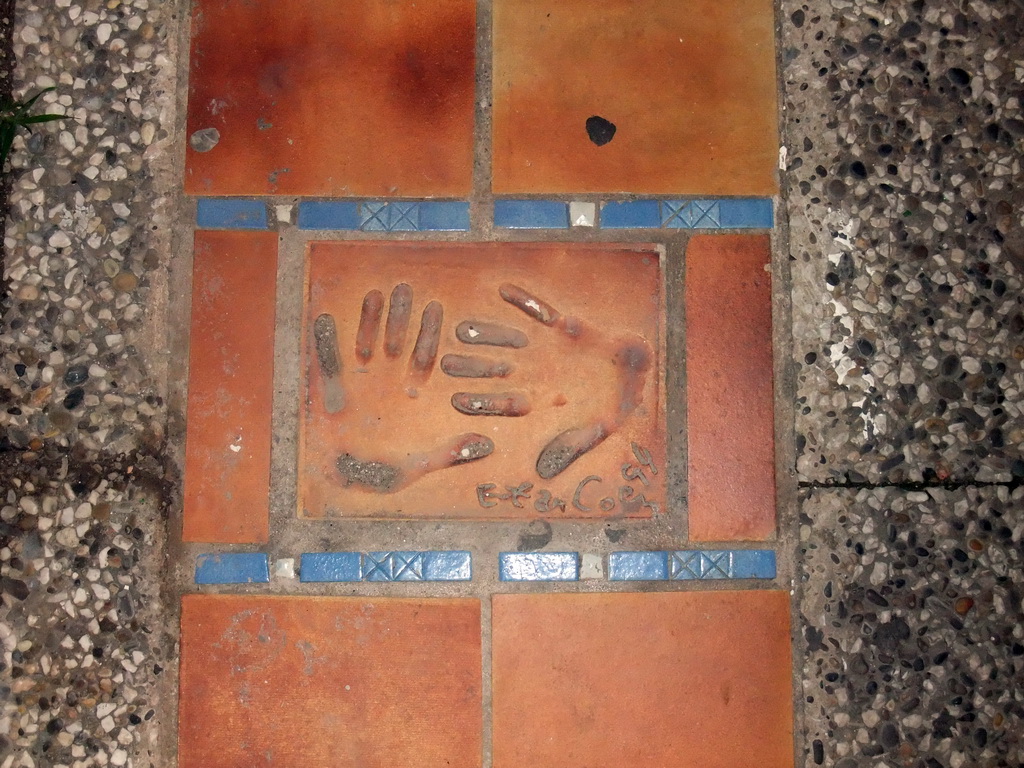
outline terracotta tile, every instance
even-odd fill
[[[695,541],[760,540],[773,537],[775,530],[775,492],[773,366],[770,274],[764,268],[771,260],[768,236],[715,235],[692,237],[686,249],[686,331],[689,536]]]
[[[661,273],[658,253],[650,247],[501,244],[363,244],[319,242],[309,246],[303,340],[304,399],[300,417],[299,511],[305,517],[470,518],[651,516],[655,506],[663,508],[664,455],[662,417]]]
[[[387,768],[418,765],[472,768],[481,764],[481,685],[480,606],[477,600],[423,600],[189,595],[183,598],[179,711],[179,768],[237,768],[241,766]]]
[[[703,768],[732,768],[755,765],[761,768],[788,768],[793,765],[792,685],[788,595],[775,591],[720,591],[683,593],[556,595],[500,595],[493,597],[493,768],[604,768],[699,765]]]
[[[475,74],[475,3],[471,0],[433,0],[427,3],[397,3],[386,0],[305,0],[301,2],[196,0],[193,13],[185,191],[198,195],[260,194],[346,196],[466,196],[471,188]],[[209,151],[196,151],[196,132],[217,131],[220,140]]]
[[[769,195],[776,191],[775,170],[778,148],[774,54],[774,12],[771,0],[645,0],[642,6],[622,0],[494,0],[493,188],[496,193],[559,193],[736,194]],[[588,120],[599,142],[602,124],[591,118],[602,118],[616,126],[612,139],[600,146],[588,136]]]
[[[277,233],[222,232],[198,231],[195,238],[184,495],[184,541],[232,543],[266,543],[269,527],[269,486],[274,346]]]

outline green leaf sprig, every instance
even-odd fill
[[[31,125],[64,119],[67,115],[50,114],[32,115],[28,113],[33,105],[44,93],[55,90],[52,86],[39,91],[34,95],[21,101],[7,99],[0,101],[0,173],[6,166],[7,160],[17,131],[21,128],[28,130]]]

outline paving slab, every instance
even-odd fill
[[[773,6],[769,0],[696,0],[682,12],[674,0],[647,1],[642,8],[615,0],[494,0],[493,7],[493,191],[497,194],[601,193],[747,195],[772,195],[776,190],[777,137]]]
[[[756,752],[758,766],[785,768],[793,765],[791,666],[788,594],[778,591],[709,593],[574,595],[496,595],[493,599],[493,765],[497,768],[520,766],[590,768],[632,765],[679,765],[696,763],[713,768],[730,768],[747,763]]]
[[[189,88],[185,186],[187,193],[199,195],[247,195],[257,194],[355,196],[466,196],[472,187],[476,33],[475,4],[469,0],[440,0],[419,4],[366,0],[338,4],[329,0],[309,0],[293,5],[264,0],[242,3],[200,0],[192,5],[192,40]]]
[[[772,258],[768,236],[727,235],[703,236],[691,238],[686,250],[687,384],[688,499],[689,537],[695,541],[757,540],[774,537],[776,525],[775,451],[771,281],[769,267]]]
[[[271,429],[273,398],[273,349],[275,329],[277,234],[199,230],[196,235],[193,277],[183,523],[183,540],[228,543],[263,543],[269,535],[269,512]]]
[[[473,600],[373,600],[362,598],[287,598],[219,595],[188,595],[183,598],[181,626],[181,685],[178,764],[184,768],[212,768],[243,765],[342,766],[448,765],[469,768],[481,765],[481,663],[480,602]]]

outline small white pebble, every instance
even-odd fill
[[[71,246],[71,241],[68,235],[62,231],[56,231],[48,240],[49,245],[54,248],[63,248]]]

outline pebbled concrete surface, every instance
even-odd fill
[[[958,2],[887,4],[835,0],[829,3],[784,2],[781,7],[786,190],[793,282],[793,360],[797,381],[797,467],[800,479],[808,482],[1005,481],[1024,476],[1020,446],[1024,433],[1021,392],[1024,382],[1024,316],[1021,303],[1024,236],[1019,179],[1024,124],[1021,120],[1022,15],[1020,3]]]
[[[802,487],[797,558],[804,719],[800,749],[806,766],[911,766],[925,768],[1019,765],[1023,759],[1019,680],[1024,659],[1021,625],[1022,400],[1024,337],[1021,292],[1024,257],[1020,180],[1024,8],[1019,3],[951,2],[888,4],[835,0],[821,3],[783,2],[780,10],[786,201],[792,283],[796,475]]]

